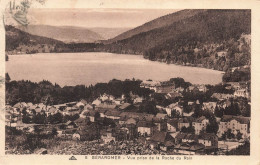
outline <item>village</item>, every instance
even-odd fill
[[[19,102],[14,105],[6,105],[5,115],[6,133],[6,153],[27,154],[31,153],[40,154],[59,154],[124,155],[147,155],[151,154],[168,155],[175,155],[179,154],[190,155],[224,155],[240,146],[250,141],[250,91],[247,82],[231,82],[219,84],[218,87],[227,91],[223,92],[212,92],[211,97],[204,99],[189,99],[192,98],[197,98],[193,95],[203,95],[211,90],[205,85],[196,85],[192,84],[187,87],[182,87],[178,86],[173,82],[167,81],[163,82],[150,80],[145,80],[140,84],[140,88],[146,88],[154,92],[147,98],[142,97],[130,92],[130,99],[126,99],[125,94],[117,98],[112,95],[104,93],[90,102],[82,98],[81,100],[55,105],[47,105],[43,103],[34,104],[30,102]],[[24,153],[19,153],[16,147],[11,146],[12,141],[7,139],[15,134],[35,135],[44,142],[47,139],[57,140],[56,146],[34,146],[33,150],[29,150]]]

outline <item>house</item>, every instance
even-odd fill
[[[123,102],[121,98],[118,98],[114,100],[114,103],[117,105],[121,105]]]
[[[27,108],[31,108],[29,107],[33,106],[33,103],[29,102],[27,104]]]
[[[126,124],[126,122],[128,118],[129,117],[123,116],[125,117],[120,117],[119,122],[120,125],[122,125]]]
[[[45,112],[47,116],[56,114],[58,111],[55,107],[51,107]]]
[[[60,137],[60,138],[72,140],[73,138],[73,134],[77,131],[74,129],[69,129],[71,128],[65,130],[64,129],[59,137]]]
[[[178,121],[180,121],[176,118],[172,119],[171,119],[167,121],[167,131],[172,133],[177,132],[178,128]]]
[[[175,88],[175,84],[173,82],[167,81],[163,82],[148,80],[144,81],[140,84],[140,87],[145,88],[150,88],[148,89],[153,90],[157,93],[168,93],[173,92],[173,91]]]
[[[96,106],[96,110],[99,110],[97,111],[102,110],[115,110],[117,106],[118,105],[111,103],[102,103]]]
[[[74,121],[74,122],[78,128],[79,127],[82,126],[87,125],[87,124],[89,120],[88,120],[85,118],[79,118]]]
[[[125,124],[128,125],[132,124],[135,125],[137,124],[137,120],[133,118],[130,118],[126,120]]]
[[[247,89],[239,89],[234,92],[234,97],[240,97],[249,98],[249,93]]]
[[[193,122],[192,121],[192,126],[193,126],[195,130],[195,134],[198,134],[196,135],[201,134],[199,133],[203,130],[207,130],[206,129],[207,124],[208,126],[209,120],[204,117],[206,116],[202,116],[200,117]]]
[[[173,148],[174,144],[174,139],[169,133],[165,132],[155,132],[157,133],[153,133],[155,134],[151,136],[150,140],[152,143],[153,147],[152,148],[154,148],[154,146],[156,146],[158,146],[161,150],[166,151],[172,148]],[[154,142],[156,144],[154,145]]]
[[[91,104],[87,104],[85,105],[83,110],[93,110],[93,106],[89,105]]]
[[[79,108],[78,108],[75,106],[71,107],[66,107],[65,111],[62,112],[66,112],[67,115],[73,115],[81,113],[80,112]]]
[[[194,120],[193,117],[182,117],[184,118],[180,118],[178,122],[178,129],[180,130],[183,128],[181,127],[185,127],[188,128]]]
[[[235,97],[231,94],[217,93],[212,93],[214,94],[210,97],[215,98],[219,100],[224,100]]]
[[[77,108],[84,107],[86,104],[87,106],[87,101],[83,99],[81,101],[77,102],[76,106],[79,107]]]
[[[227,107],[231,106],[231,101],[229,100],[223,100],[219,102],[218,101],[217,107],[220,108],[224,108],[225,109]]]
[[[91,110],[84,110],[79,114],[80,118],[86,118],[87,113]]]
[[[95,122],[96,118],[95,119],[96,115],[95,117],[96,113],[96,111],[92,111],[94,110],[87,112],[86,115],[89,119],[91,122]]]
[[[165,110],[166,110],[167,115],[171,117],[173,112],[174,111],[178,112],[178,114],[182,116],[183,111],[183,107],[181,106],[177,103],[173,103],[169,105],[168,105]]]
[[[226,85],[229,85],[233,88],[231,89],[237,90],[241,89],[241,87],[240,82],[226,82]]]
[[[101,139],[104,143],[108,143],[112,141],[116,141],[115,135],[114,134],[114,130],[110,129],[106,130],[106,131],[101,133]]]
[[[105,117],[105,113],[108,111],[105,109],[99,109],[98,112],[99,113],[101,118],[104,118]]]
[[[239,131],[242,134],[242,138],[246,138],[249,137],[250,131],[250,117],[235,116],[229,115],[223,115],[220,122],[219,123],[219,129],[217,133],[218,137],[220,137],[229,129],[231,129],[231,132],[236,136]]]
[[[56,105],[52,105],[57,109],[63,111],[65,108],[66,110],[67,105],[65,104],[60,104]]]
[[[134,97],[133,103],[135,104],[142,103],[143,102],[143,98],[141,97],[136,97],[135,99]]]
[[[175,87],[175,83],[173,82],[167,81],[163,81],[165,82],[161,82],[160,85],[161,86],[157,86],[156,93],[170,93],[174,91]]]
[[[202,84],[198,85],[197,87],[200,92],[205,92],[203,93],[207,92],[208,89],[207,89],[206,85]]]
[[[167,114],[159,113],[157,113],[155,117],[161,119],[166,119],[167,118]]]
[[[195,91],[204,92],[204,94],[207,90],[207,87],[203,84],[194,84],[190,86],[185,90],[189,92]]]
[[[213,133],[201,133],[198,137],[198,143],[200,143],[204,145],[204,146],[208,148],[212,148],[217,149],[218,147],[218,137]]]
[[[218,102],[203,102],[202,110],[208,110],[214,113],[217,103]]]
[[[166,99],[170,99],[171,100],[172,99],[173,100],[177,98],[183,97],[184,96],[180,93],[176,92],[173,92],[169,93],[166,95],[165,96]]]
[[[154,90],[156,92],[157,91],[157,87],[160,86],[160,82],[159,81],[147,80],[145,81],[143,81],[140,85],[141,88],[149,88],[150,90]]]
[[[198,90],[195,85],[191,85],[187,88],[186,89],[187,92],[191,92],[197,89]]]
[[[80,140],[81,137],[79,133],[77,132],[76,132],[72,134],[72,139],[75,140]]]
[[[166,120],[155,117],[153,117],[151,121],[152,122],[156,125],[155,130],[160,131],[167,131],[167,124]]]
[[[103,102],[107,100],[109,100],[109,95],[105,93],[103,95],[98,98]]]
[[[178,154],[191,155],[200,154],[204,152],[204,150],[205,146],[202,144],[194,142],[190,143],[183,143],[177,144],[174,148],[174,152]]]
[[[183,112],[183,117],[190,117],[195,113],[193,112],[187,113]]]
[[[115,120],[119,120],[120,118],[120,116],[121,112],[116,110],[109,110],[105,113],[105,117],[108,118]]]
[[[137,123],[133,124],[135,123],[129,123],[131,124],[126,124],[125,130],[126,128],[128,136],[129,139],[133,139],[137,137],[138,135],[136,124]],[[130,120],[129,118],[128,120]]]
[[[35,109],[36,114],[38,114],[43,112],[45,111],[41,109],[43,108],[38,107],[36,108]]]
[[[97,99],[92,102],[92,106],[95,107],[101,104],[101,100]],[[93,107],[93,109],[94,109],[94,108]]]
[[[115,100],[115,97],[111,95],[104,93],[103,95],[98,98],[103,102],[111,102]]]
[[[186,133],[181,133],[181,132],[177,134],[175,138],[175,143],[179,144],[180,143],[184,143],[188,142],[189,143],[194,142],[198,142],[198,135],[194,134]]]
[[[27,107],[28,106],[27,103],[23,102],[21,102],[22,107]],[[42,102],[41,104],[43,104]]]
[[[155,126],[152,122],[144,121],[139,121],[137,124],[137,130],[140,135],[145,136],[149,136],[153,135],[153,134],[155,130]]]
[[[221,52],[217,52],[217,57],[219,58],[228,56],[227,55],[227,51],[219,51]]]
[[[128,103],[126,103],[122,104],[119,108],[119,110],[126,111],[127,110],[131,110],[129,109],[133,108],[133,105]]]
[[[179,93],[185,92],[184,91],[185,89],[181,87],[176,88],[174,91],[175,91]]]
[[[69,102],[64,104],[66,104],[66,106],[71,107],[72,107],[76,106],[77,102]]]
[[[72,129],[77,127],[77,124],[76,126],[75,122],[69,120],[69,122],[68,120],[65,124],[67,129]]]
[[[15,108],[22,108],[24,106],[19,102],[17,103],[12,107]]]
[[[194,104],[194,102],[193,101],[189,101],[188,104],[189,106]]]

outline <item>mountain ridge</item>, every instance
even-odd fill
[[[60,26],[42,25],[29,25],[25,27],[23,26],[18,26],[17,28],[30,34],[44,37],[51,38],[67,43],[92,43],[100,40],[104,40],[104,38],[99,34],[86,28],[70,26]]]

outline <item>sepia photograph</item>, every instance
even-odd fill
[[[72,8],[48,7],[44,6],[51,0],[10,0],[5,6],[3,21],[5,34],[5,77],[0,79],[5,92],[3,101],[4,109],[4,149],[5,155],[75,155],[139,155],[163,155],[250,156],[251,139],[251,51],[252,9],[237,9],[157,8]]]

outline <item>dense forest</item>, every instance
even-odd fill
[[[14,81],[6,82],[6,102],[11,105],[13,105],[20,101],[26,102],[39,103],[44,103],[49,105],[60,104],[73,101],[78,101],[83,98],[88,101],[92,101],[101,95],[105,93],[110,94],[116,97],[121,97],[123,93],[128,98],[131,90],[133,94],[136,94],[143,97],[146,97],[152,92],[148,89],[144,88],[140,88],[141,81],[137,80],[128,80],[122,81],[113,79],[107,83],[98,83],[95,85],[86,86],[82,85],[72,86],[67,86],[61,87],[57,84],[53,84],[46,80],[36,83],[29,81]]]
[[[251,79],[251,69],[250,67],[248,68],[243,68],[234,70],[234,71],[233,73],[230,69],[226,71],[222,78],[223,82],[242,82],[249,81],[250,83]]]

